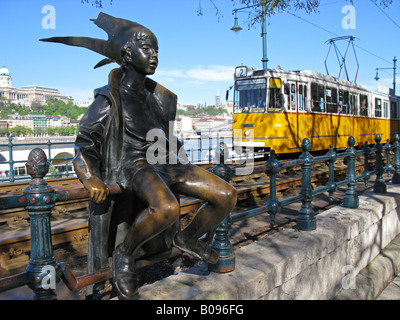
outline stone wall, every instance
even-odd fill
[[[400,232],[400,186],[388,184],[387,193],[380,195],[370,192],[360,196],[359,209],[351,209],[338,206],[317,215],[317,230],[307,232],[287,229],[235,251],[236,255],[236,268],[233,272],[224,274],[209,273],[205,263],[152,284],[139,288],[139,299],[170,299],[174,300],[203,299],[237,299],[242,300],[253,299],[333,299],[344,286],[350,287],[354,284],[355,276],[373,260]]]

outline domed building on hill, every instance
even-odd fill
[[[8,69],[3,66],[0,70],[0,99],[5,99],[12,103],[31,106],[33,103],[41,105],[45,105],[48,98],[55,98],[63,101],[67,103],[67,101],[73,98],[65,96],[61,96],[60,92],[56,89],[45,87],[33,85],[23,87],[20,89],[14,88],[12,85],[12,78],[10,73]]]

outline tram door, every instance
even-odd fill
[[[305,112],[307,109],[307,86],[305,83],[297,82],[292,82],[288,81],[288,91],[287,102],[288,100],[287,108],[289,116],[289,132],[291,139],[291,144],[290,149],[294,152],[301,151],[301,145],[302,141],[306,136],[306,125]]]

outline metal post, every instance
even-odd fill
[[[266,205],[270,207],[270,212],[269,210],[270,218],[270,224],[272,228],[275,224],[275,219],[276,215],[280,210],[280,202],[276,198],[276,176],[280,171],[282,166],[280,162],[276,158],[275,151],[272,149],[270,154],[269,159],[266,164],[267,168],[266,172],[270,178],[270,198],[267,202]]]
[[[23,192],[26,196],[28,205],[26,208],[30,217],[31,239],[31,250],[29,263],[26,270],[30,279],[29,287],[34,291],[36,300],[51,300],[56,299],[56,295],[54,291],[57,277],[56,274],[60,271],[54,258],[52,248],[50,220],[50,214],[55,202],[55,190],[42,178],[48,173],[49,165],[46,155],[42,149],[36,148],[30,152],[26,166],[28,174],[32,176],[32,180],[29,186],[25,188]]]
[[[334,165],[337,159],[337,155],[333,148],[333,145],[330,145],[330,148],[326,156],[329,157],[329,180],[326,184],[326,187],[329,188],[329,200],[332,204],[333,200],[333,195],[337,188],[337,186],[334,179]]]
[[[51,146],[52,144],[50,139],[49,138],[47,142],[48,148],[48,158],[50,162],[52,160],[51,151]]]
[[[13,153],[13,149],[12,136],[9,136],[8,138],[9,144],[8,142],[9,154],[9,179],[12,184],[15,180],[14,175],[14,166]]]
[[[297,220],[297,229],[303,231],[310,231],[316,229],[316,221],[313,210],[311,204],[313,197],[313,192],[311,182],[311,168],[313,164],[313,156],[309,152],[311,149],[311,145],[310,140],[307,138],[303,140],[301,147],[302,147],[303,153],[299,159],[303,161],[302,168],[302,184],[301,188],[300,193],[303,197],[302,201],[302,205],[296,220]]]
[[[262,20],[262,32],[261,37],[262,35],[263,49],[263,57],[262,59],[263,69],[266,70],[268,69],[267,47],[267,22],[265,9],[265,5],[263,5]]]
[[[232,221],[231,217],[229,216],[215,229],[215,237],[211,247],[218,252],[219,258],[218,262],[215,264],[209,264],[208,267],[209,271],[221,273],[232,272],[235,268],[235,254],[233,250],[233,247],[229,239],[229,235],[228,235]],[[219,163],[213,167],[212,172],[226,181],[229,182],[231,178],[232,172],[231,168],[224,162],[228,157],[229,153],[228,149],[225,143],[221,142],[219,146],[219,150],[216,150],[216,157],[219,161]]]
[[[367,187],[370,176],[369,167],[369,156],[371,152],[371,149],[370,149],[367,141],[366,141],[363,149],[362,149],[364,156],[364,172],[362,173],[365,187]]]
[[[65,159],[66,169],[65,174],[67,178],[69,175],[69,162],[68,155],[65,155]]]
[[[383,178],[384,169],[383,166],[382,152],[383,148],[381,144],[381,139],[380,135],[376,135],[375,140],[376,143],[374,147],[375,147],[376,151],[376,163],[375,167],[376,173],[376,179],[374,185],[374,192],[377,193],[386,193],[386,185]]]
[[[209,154],[208,159],[208,163],[211,164],[212,162],[212,136],[210,140],[210,138],[211,134],[209,130],[208,142],[209,146],[208,153]]]
[[[396,67],[397,61],[396,55],[393,60],[394,67],[393,68],[393,94],[395,97],[396,93],[396,73],[397,65]]]
[[[347,142],[349,146],[346,151],[348,155],[348,165],[347,163],[348,169],[346,179],[348,182],[348,187],[345,194],[343,204],[344,207],[353,208],[358,208],[359,204],[359,200],[358,195],[355,188],[356,184],[356,176],[355,167],[356,151],[354,147],[355,145],[355,140],[353,136],[350,136]]]
[[[202,135],[201,133],[200,138],[198,142],[198,162],[201,163],[202,163],[202,146],[203,142]]]
[[[395,137],[395,141],[393,144],[392,148],[394,152],[394,162],[393,164],[394,168],[394,172],[392,180],[393,185],[394,184],[400,184],[400,144],[399,140],[400,140],[399,134],[396,134]]]
[[[387,176],[390,177],[391,175],[391,171],[393,170],[393,166],[391,165],[390,158],[391,157],[390,153],[392,149],[392,145],[390,144],[389,139],[387,139],[387,143],[383,146],[384,151],[385,149],[386,155],[386,164],[384,167],[384,171],[387,172]]]

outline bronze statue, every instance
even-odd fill
[[[164,246],[174,246],[211,264],[216,263],[218,255],[208,244],[198,239],[220,224],[236,204],[236,190],[222,179],[180,158],[171,146],[175,143],[171,137],[176,113],[177,99],[176,95],[147,77],[155,73],[158,63],[158,42],[154,34],[148,29],[137,23],[100,13],[94,23],[108,33],[108,41],[84,37],[57,37],[41,40],[88,48],[107,57],[95,66],[98,67],[115,61],[121,66],[110,72],[108,85],[95,91],[95,99],[81,120],[75,145],[76,153],[73,163],[77,175],[91,195],[89,229],[93,234],[89,253],[92,257],[92,268],[97,269],[107,264],[107,252],[113,251],[113,281],[120,294],[127,298],[134,296],[138,288],[138,279],[135,272],[135,258],[141,250],[152,253],[160,248],[160,236]],[[200,208],[191,223],[181,231],[179,225],[180,209],[178,193],[206,200],[205,205]],[[164,135],[158,135],[163,139],[167,150],[157,150],[160,154],[164,152],[165,157],[157,157],[159,164],[149,160],[149,151],[156,142],[146,139],[149,130],[160,130]],[[107,184],[119,184],[125,193],[116,197],[108,195]],[[142,204],[139,210],[137,204],[138,198]],[[109,235],[114,231],[114,239]]]

